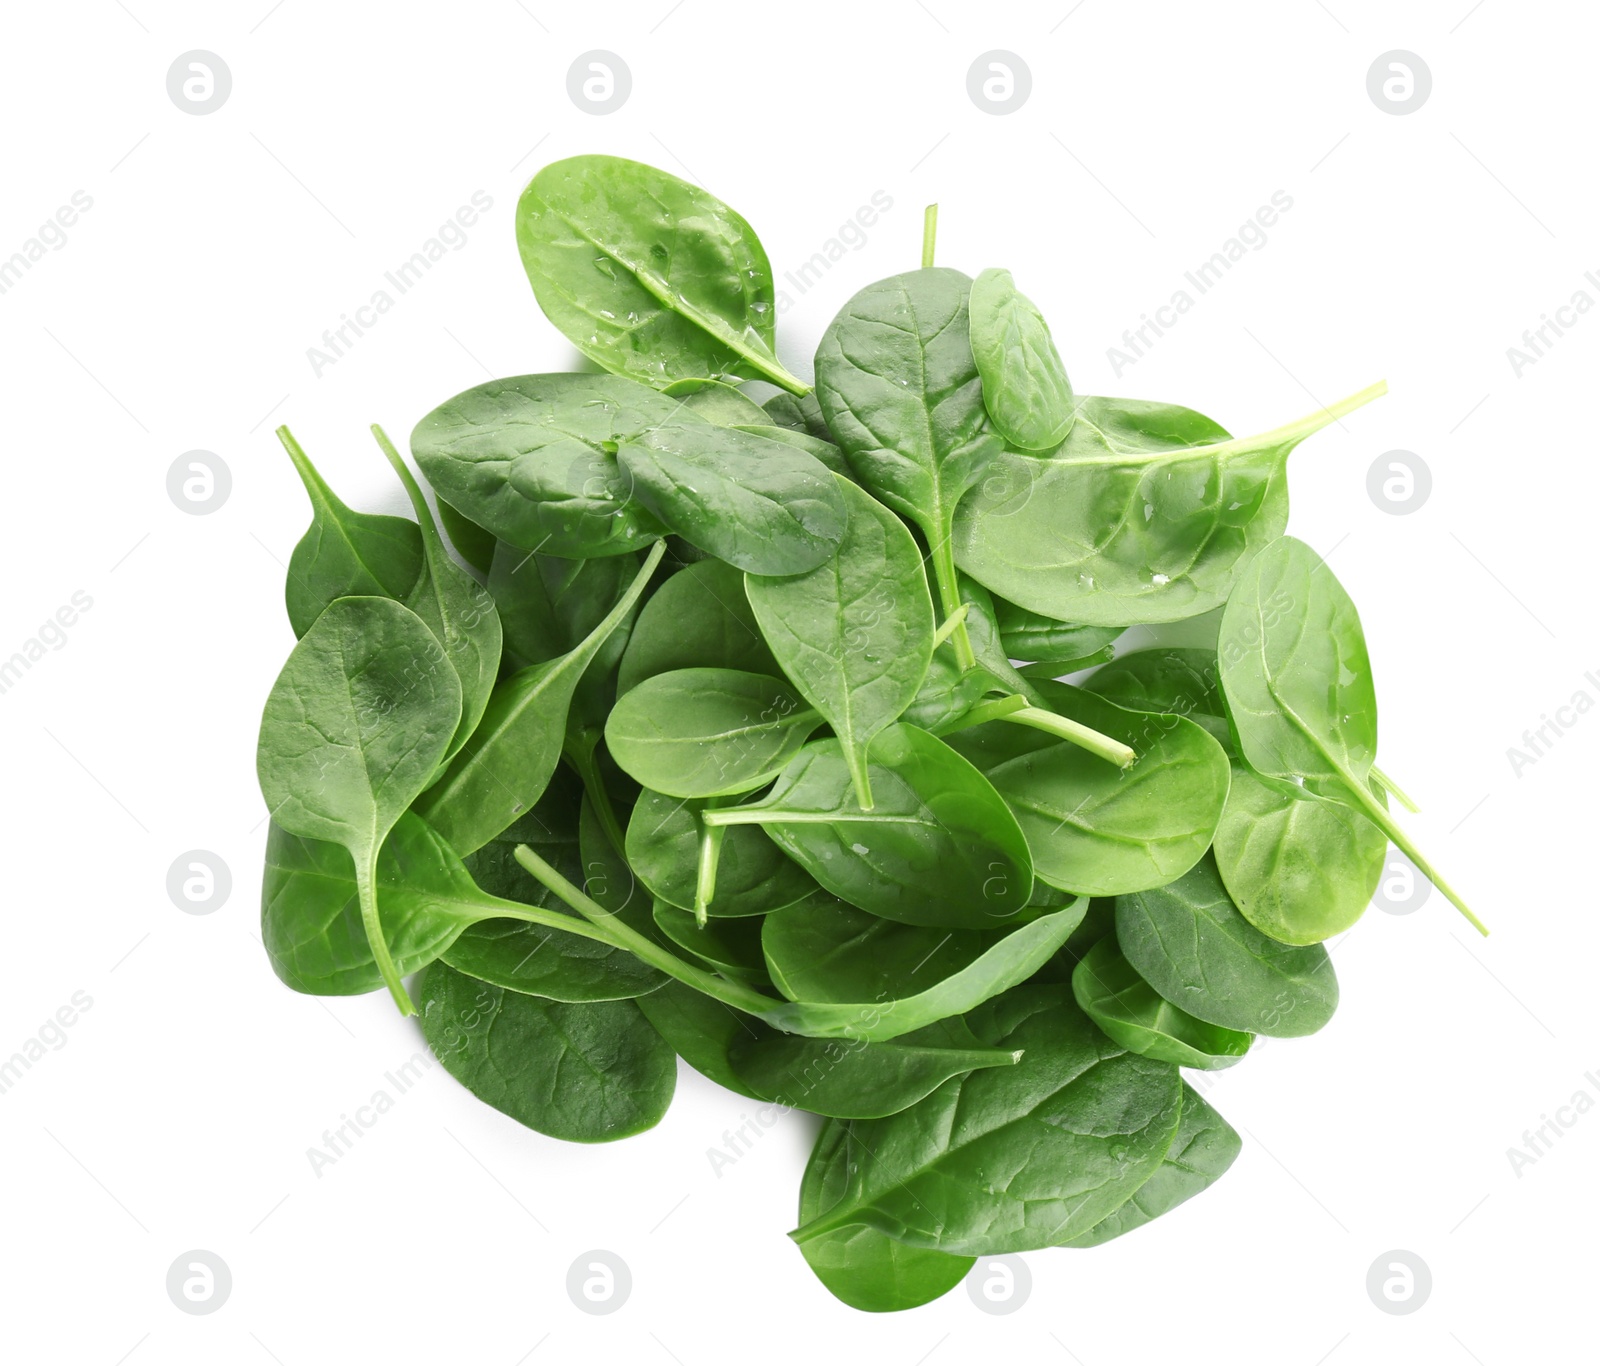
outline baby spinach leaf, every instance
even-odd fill
[[[747,1088],[734,1071],[729,1060],[730,1049],[743,1038],[756,1036],[757,1031],[765,1028],[755,1018],[677,981],[638,999],[638,1008],[681,1058],[702,1075],[737,1094],[759,1101],[766,1099]]]
[[[1067,940],[1084,916],[1086,900],[1079,897],[1061,910],[1048,913],[1006,934],[977,957],[915,993],[891,999],[850,1002],[836,1001],[775,1004],[762,1010],[760,1017],[777,1029],[818,1038],[850,1038],[875,1042],[897,1038],[934,1022],[970,1012],[980,1004],[1031,978]],[[987,1044],[1002,1046],[994,1040],[984,1039]]]
[[[464,861],[418,816],[408,811],[400,816],[379,853],[376,882],[381,922],[399,974],[404,976],[439,958],[473,953],[472,963],[488,981],[520,972],[520,983],[506,979],[501,985],[563,999],[614,999],[650,989],[665,979],[621,950],[596,940],[590,927],[566,914],[558,899],[517,865],[499,839]],[[262,938],[275,969],[292,989],[320,995],[352,995],[377,989],[384,984],[363,927],[355,868],[349,852],[338,844],[292,835],[274,823],[270,828],[262,901]],[[550,856],[576,868],[578,849],[538,819],[556,814],[544,802],[512,827],[516,837],[538,841]],[[537,963],[521,961],[549,935],[548,944]],[[519,927],[528,933],[514,959],[510,940]],[[530,915],[551,905],[557,909],[529,924]],[[481,939],[489,946],[474,950],[468,942]]]
[[[778,425],[737,425],[735,429],[748,434],[794,448],[810,455],[831,472],[847,479],[852,478],[852,471],[839,448],[826,439],[820,439],[805,432]]]
[[[993,603],[1004,652],[1010,657],[1027,661],[1070,661],[1094,657],[1113,644],[1123,632],[1123,628],[1115,626],[1087,626],[1060,622],[996,597]]]
[[[410,437],[413,456],[440,497],[511,546],[572,558],[596,557],[641,549],[664,533],[660,524],[634,495],[631,477],[616,461],[620,442],[671,419],[693,420],[681,412],[681,403],[625,378],[611,375],[547,374],[492,380],[456,395],[421,420]]]
[[[1045,321],[1036,306],[1017,290],[1009,270],[985,269],[972,284],[969,306],[972,351],[982,380],[984,403],[995,426],[1012,446],[1025,452],[1053,451],[1066,438],[1075,417],[1075,400],[1065,369]]]
[[[781,365],[773,351],[775,296],[770,264],[755,231],[738,213],[703,189],[640,162],[589,154],[552,163],[539,172],[523,192],[515,213],[518,248],[541,309],[578,349],[605,368],[660,387],[680,378],[763,378],[800,396],[810,389]]]
[[[1233,767],[1230,791],[1213,845],[1219,872],[1237,908],[1254,927],[1288,945],[1323,941],[1351,927],[1367,909],[1382,875],[1389,844],[1386,834],[1363,815],[1340,802],[1324,799],[1290,782],[1264,779],[1237,762]]]
[[[1182,1088],[1182,1111],[1177,1134],[1157,1171],[1124,1204],[1083,1235],[1061,1245],[1076,1248],[1096,1247],[1147,1223],[1192,1198],[1220,1178],[1232,1164],[1242,1147],[1238,1133],[1186,1082]]]
[[[537,1132],[574,1142],[604,1142],[624,1138],[653,1127],[667,1111],[677,1079],[673,1052],[630,1000],[564,1003],[510,991],[475,979],[440,963],[428,968],[421,985],[421,1027],[426,1040],[447,1071],[483,1101]]]
[[[896,923],[859,910],[824,892],[803,902],[770,912],[762,926],[762,944],[771,980],[785,996],[794,1001],[837,1002],[893,1000],[909,997],[967,968],[1006,938],[1005,932],[935,929]]]
[[[438,769],[461,717],[461,687],[455,671],[428,626],[410,609],[383,597],[350,597],[337,600],[322,612],[291,653],[266,702],[259,736],[257,766],[259,782],[273,820],[288,833],[343,845],[353,859],[363,925],[383,980],[404,1014],[414,1013],[381,928],[376,896],[377,861],[384,838]]]
[[[290,622],[297,638],[304,635],[329,603],[346,596],[378,596],[404,601],[416,582],[424,564],[420,527],[404,518],[357,512],[342,502],[323,479],[285,425],[276,433],[295,465],[312,503],[313,521],[290,556],[284,596]]]
[[[961,1281],[977,1260],[900,1243],[865,1225],[854,1225],[807,1239],[800,1250],[823,1285],[846,1305],[868,1312],[888,1312],[917,1307],[941,1296]],[[808,1224],[839,1203],[850,1187],[852,1169],[867,1159],[851,1141],[851,1125],[829,1119],[820,1131],[802,1180],[799,1211],[800,1225]]]
[[[1233,748],[1220,689],[1218,660],[1215,652],[1201,649],[1168,647],[1129,653],[1101,666],[1083,685],[1085,689],[1127,710],[1183,716],[1203,726],[1228,749]]]
[[[1178,1069],[1125,1051],[1105,1037],[1058,986],[1027,986],[990,1001],[967,1016],[972,1032],[995,1047],[1024,1050],[1018,1065],[977,1071],[948,1081],[923,1100],[894,1116],[852,1125],[864,1155],[838,1203],[791,1234],[799,1243],[860,1223],[915,1246],[968,1255],[988,1255],[1051,1246],[1083,1235],[1125,1202],[1157,1169],[1179,1126],[1181,1099]]]
[[[460,854],[469,854],[505,828],[540,797],[561,754],[567,710],[578,682],[604,641],[628,614],[665,551],[660,542],[652,550],[624,596],[576,649],[555,659],[519,671],[496,687],[479,727],[439,781],[424,794],[417,808]]]
[[[769,986],[761,947],[759,921],[748,919],[725,919],[699,924],[692,913],[658,900],[653,905],[653,920],[667,939],[727,977],[757,987]]]
[[[439,522],[450,543],[467,564],[484,576],[488,576],[498,541],[492,532],[478,525],[441,498],[438,502]]]
[[[823,1040],[765,1031],[760,1037],[738,1039],[728,1053],[732,1069],[754,1093],[780,1103],[837,1118],[882,1118],[917,1102],[949,1078],[984,1068],[1014,1066],[1023,1055],[1018,1051],[985,1047],[957,1017],[878,1043],[835,1039]]]
[[[1330,569],[1308,545],[1284,536],[1254,559],[1243,574],[1222,620],[1220,650],[1222,682],[1244,756],[1259,773],[1292,781],[1298,777],[1314,792],[1348,802],[1352,788],[1364,791],[1377,748],[1377,710],[1371,667],[1358,613]]]
[[[507,664],[515,670],[551,660],[574,649],[614,607],[638,573],[641,558],[631,553],[592,559],[568,559],[525,550],[499,541],[488,577],[488,588],[504,627]],[[631,637],[620,629],[605,641],[590,670],[599,676],[616,667]]]
[[[273,822],[269,826],[261,904],[261,938],[278,977],[295,991],[326,996],[363,994],[385,985],[363,926],[355,867],[349,850],[341,844],[295,835]],[[384,935],[399,976],[414,972],[440,956],[469,925],[495,912],[493,898],[485,895],[438,834],[409,811],[400,816],[379,851],[375,881]]]
[[[1288,455],[1303,439],[1386,391],[1381,383],[1295,422],[1255,437],[1232,439],[1216,424],[1187,408],[1132,400],[1082,398],[1066,443],[1046,457],[1008,452],[997,460],[957,513],[953,535],[954,557],[962,569],[1013,603],[1062,621],[1111,626],[1180,620],[1222,605],[1247,558],[1282,533],[1288,514],[1285,468]]]
[[[687,566],[667,579],[641,609],[619,667],[617,691],[623,695],[649,677],[685,667],[714,667],[775,676],[782,673],[762,637],[744,591],[744,573],[719,560],[711,559]]]
[[[775,420],[758,404],[733,384],[711,379],[688,379],[675,381],[664,388],[663,394],[682,400],[684,408],[705,421],[724,427],[771,426]]]
[[[831,892],[875,914],[906,923],[968,929],[1000,928],[1026,904],[1034,882],[1028,847],[1015,818],[984,776],[938,739],[909,725],[897,724],[880,733],[868,754],[875,808],[865,812],[855,800],[848,765],[838,740],[823,740],[806,745],[785,768],[768,796],[747,806],[703,811],[701,821],[707,825],[761,824],[777,845]]]
[[[1377,743],[1377,712],[1371,669],[1360,619],[1353,602],[1320,557],[1304,543],[1284,536],[1257,556],[1246,569],[1222,616],[1220,649],[1222,684],[1244,758],[1259,774],[1302,784],[1313,793],[1347,804],[1382,830],[1482,934],[1489,932],[1416,847],[1368,785]]]
[[[1116,932],[1119,949],[1136,972],[1165,999],[1200,1020],[1228,1029],[1287,1038],[1313,1034],[1330,1020],[1338,1003],[1338,987],[1330,959],[1321,945],[1289,946],[1268,938],[1243,918],[1229,898],[1210,855],[1170,885],[1117,898]]]
[[[480,721],[496,680],[502,653],[502,626],[489,591],[451,560],[419,485],[381,427],[374,425],[371,431],[402,482],[418,518],[424,546],[424,566],[405,602],[432,630],[461,681],[462,715],[444,762],[457,753]]]
[[[1138,1054],[1184,1067],[1213,1070],[1232,1066],[1242,1059],[1252,1043],[1252,1035],[1199,1021],[1161,997],[1140,977],[1120,951],[1113,936],[1098,942],[1078,963],[1071,977],[1076,1004],[1114,1041]]]
[[[953,269],[928,268],[867,285],[846,304],[823,336],[816,357],[817,394],[824,417],[860,482],[881,501],[919,526],[927,540],[944,616],[959,608],[960,598],[950,540],[957,504],[1004,449],[984,407],[982,386],[968,335],[969,278]],[[966,668],[974,663],[964,628],[956,636],[959,662]]]
[[[702,421],[682,418],[646,429],[619,442],[617,460],[631,481],[633,498],[670,529],[702,549],[739,568],[760,574],[793,574],[811,570],[831,557],[845,530],[846,512],[834,476],[810,454],[775,440]]]
[[[764,786],[791,760],[821,720],[814,711],[802,706],[789,683],[775,678],[725,669],[691,668],[655,675],[621,696],[606,722],[606,746],[621,768],[646,788],[683,798],[736,794]]]
[[[1228,791],[1229,767],[1220,745],[1200,727],[1183,718],[1127,712],[1085,692],[1051,683],[1048,694],[1057,710],[1133,747],[1139,758],[1123,771],[1071,743],[1048,743],[987,769],[988,777],[1016,815],[1032,851],[1036,876],[1058,888],[1097,895],[1112,895],[1162,885],[1192,866],[1209,848]]]
[[[866,755],[871,739],[900,716],[917,695],[933,651],[934,621],[920,551],[902,522],[856,485],[835,475],[848,512],[848,524],[835,556],[811,572],[779,577],[746,575],[746,592],[762,634],[788,677],[833,729],[851,772],[858,803],[867,811],[873,807]]]
[[[1212,844],[1223,880],[1241,913],[1259,929],[1284,943],[1315,943],[1350,927],[1363,913],[1377,885],[1389,841],[1364,817],[1338,802],[1323,799],[1293,783],[1263,778],[1239,760],[1220,690],[1218,657],[1211,651],[1171,648],[1127,654],[1093,674],[1085,688],[1126,707],[1185,716],[1208,729],[1232,757],[1229,794]]]
[[[833,438],[822,412],[819,401],[814,392],[798,396],[783,391],[772,396],[762,407],[777,426],[807,435],[818,440],[832,444]]]
[[[489,586],[505,626],[507,665],[517,669],[544,662],[571,651],[600,623],[627,591],[639,568],[638,556],[630,554],[578,561],[526,552],[501,542],[490,571]],[[600,815],[620,846],[621,832],[597,754],[606,717],[615,700],[616,668],[631,635],[631,610],[600,647],[576,686],[567,716],[562,754],[581,777]]]
[[[626,859],[654,896],[685,911],[695,908],[701,835],[699,816],[708,799],[678,799],[646,789],[635,805],[626,832]],[[722,841],[715,892],[706,909],[711,917],[742,917],[766,914],[808,899],[818,890],[816,882],[800,866],[785,856],[758,825],[741,825],[728,828]]]

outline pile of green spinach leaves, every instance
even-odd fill
[[[1377,769],[1374,683],[1357,611],[1327,566],[1286,530],[1286,461],[1298,442],[1384,388],[1244,439],[1181,405],[1075,395],[1044,319],[1007,273],[933,266],[932,214],[921,268],[865,287],[845,304],[820,342],[812,387],[777,358],[773,273],[750,224],[704,190],[629,160],[585,155],[540,170],[517,205],[517,242],[539,304],[598,372],[517,376],[476,385],[422,418],[410,447],[439,512],[381,429],[373,429],[417,520],[355,512],[330,489],[286,429],[279,433],[311,497],[313,518],[289,565],[286,607],[298,640],[265,705],[257,767],[271,816],[262,907],[263,943],[281,980],[313,995],[388,990],[450,1072],[484,1101],[543,1134],[586,1143],[632,1136],[661,1120],[680,1059],[740,1095],[822,1116],[792,1238],[830,1291],[862,1310],[907,1309],[948,1291],[980,1255],[1107,1242],[1175,1208],[1225,1172],[1241,1140],[1179,1071],[1232,1067],[1260,1036],[1299,1037],[1327,1024],[1338,998],[1325,941],[1362,915],[1393,841],[1470,916],[1389,813],[1400,790]],[[1123,631],[1212,614],[1214,647],[1118,649]],[[759,404],[744,381],[779,387]]]

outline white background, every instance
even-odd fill
[[[1518,379],[1505,353],[1600,267],[1594,162],[1596,15],[1579,4],[1277,0],[1270,4],[736,3],[348,5],[95,2],[13,8],[0,58],[6,154],[0,257],[20,247],[79,189],[94,205],[0,300],[0,356],[7,394],[4,658],[81,589],[94,605],[0,700],[8,867],[0,1058],[18,1048],[79,990],[94,1004],[1,1099],[5,1356],[25,1362],[321,1364],[396,1355],[483,1363],[834,1360],[1274,1363],[1517,1363],[1591,1352],[1599,1116],[1583,1115],[1519,1177],[1507,1151],[1580,1090],[1600,1099],[1592,852],[1600,717],[1590,713],[1519,778],[1506,751],[1580,689],[1600,699],[1593,585],[1596,437],[1590,416],[1600,320],[1587,316]],[[258,709],[290,645],[280,567],[307,522],[307,503],[271,429],[285,420],[352,504],[399,511],[403,500],[364,425],[381,420],[398,436],[446,396],[492,375],[570,367],[573,353],[537,310],[512,243],[515,196],[544,161],[591,150],[633,156],[701,181],[755,223],[781,278],[881,189],[894,207],[780,322],[780,352],[802,374],[830,314],[860,284],[916,265],[923,203],[940,202],[940,264],[1009,267],[1051,321],[1078,390],[1191,403],[1236,431],[1265,429],[1385,376],[1393,391],[1294,454],[1292,531],[1327,553],[1362,610],[1384,707],[1382,762],[1424,806],[1408,824],[1495,931],[1481,941],[1438,895],[1406,918],[1373,912],[1335,949],[1343,1006],[1318,1037],[1268,1044],[1208,1092],[1246,1141],[1223,1182],[1158,1225],[1095,1251],[1031,1253],[1032,1298],[1006,1318],[980,1313],[964,1289],[912,1314],[869,1318],[832,1301],[786,1238],[812,1121],[791,1114],[717,1177],[707,1155],[754,1107],[686,1071],[663,1125],[612,1147],[566,1146],[519,1128],[434,1069],[320,1179],[305,1154],[422,1045],[382,995],[325,1002],[293,995],[273,977],[255,935],[264,814],[252,771]],[[1294,202],[1257,250],[1120,377],[1106,351],[1280,189]],[[319,378],[306,352],[479,189],[495,202],[467,239]],[[633,1296],[609,1318],[582,1315],[564,1290],[568,1265],[594,1247],[627,1260]],[[173,1258],[198,1247],[227,1261],[234,1291],[210,1317],[179,1314],[164,1291]],[[1409,1317],[1379,1313],[1364,1288],[1373,1259],[1398,1247],[1432,1268],[1432,1298]],[[624,108],[597,118],[568,99],[566,69],[590,48],[621,54],[634,80]],[[232,897],[210,916],[180,914],[165,891],[169,864],[198,847],[232,869]],[[1367,496],[1367,467],[1395,447],[1421,455],[1435,484],[1422,510],[1394,517]],[[1428,103],[1400,118],[1368,99],[1367,68],[1391,48],[1420,54],[1434,76]],[[233,72],[229,101],[203,118],[174,107],[165,73],[189,49],[217,52]],[[234,482],[220,511],[188,516],[167,497],[168,466],[194,448],[221,455]],[[968,99],[967,68],[990,48],[1017,53],[1033,73],[1029,102],[998,117]]]

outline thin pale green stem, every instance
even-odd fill
[[[376,896],[376,872],[377,854],[375,850],[364,858],[356,860],[359,906],[364,929],[377,967],[403,1017],[416,1015],[416,1009],[409,996],[388,947],[380,921]]]
[[[851,774],[852,782],[858,804],[863,810],[870,811],[874,805],[870,780],[870,768],[865,753],[854,746],[846,746],[844,751],[846,762]]]
[[[709,905],[714,897],[718,866],[725,827],[702,823],[697,876],[696,896],[694,909],[697,923],[703,929],[707,922]]]
[[[1131,767],[1138,757],[1136,752],[1129,746],[1080,723],[1043,709],[1029,706],[1006,713],[1000,719],[1039,730],[1074,744],[1124,769]]]
[[[936,630],[933,639],[933,648],[936,649],[952,636],[957,629],[964,624],[971,605],[963,602],[955,611],[950,614]]]
[[[1462,899],[1438,872],[1394,819],[1387,809],[1365,785],[1351,784],[1350,789],[1361,805],[1363,811],[1437,888],[1442,892],[1480,934],[1487,937],[1490,931],[1476,916]]]
[[[508,900],[485,896],[485,905],[494,905],[494,919],[511,919],[572,935],[615,948],[622,948],[611,935],[585,921],[563,913]]]
[[[1003,719],[1030,706],[1028,699],[1020,694],[1011,694],[1004,697],[982,701],[955,719],[936,728],[933,733],[942,737],[991,721]]]
[[[642,961],[703,994],[740,1010],[765,1018],[769,1012],[783,1004],[752,989],[687,964],[610,914],[524,844],[514,849],[514,856],[523,868],[607,936],[605,941],[632,953]]]
[[[1371,777],[1383,791],[1400,803],[1405,810],[1412,814],[1418,814],[1421,808],[1385,773],[1374,764],[1369,771]]]
[[[967,606],[961,599],[948,526],[939,526],[937,536],[930,536],[931,550],[929,557],[933,567],[941,608],[948,618]],[[966,626],[965,615],[956,621],[951,638],[960,668],[966,670],[975,667],[976,659]]]
[[[925,270],[934,266],[938,206],[935,202],[926,206],[924,214],[923,237],[921,265]]]

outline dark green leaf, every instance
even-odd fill
[[[1371,669],[1359,616],[1352,601],[1327,565],[1306,544],[1285,536],[1259,554],[1246,569],[1223,614],[1219,647],[1223,689],[1244,759],[1259,775],[1284,780],[1351,807],[1382,830],[1482,934],[1488,931],[1400,827],[1370,785],[1377,743],[1377,711]],[[1300,939],[1320,928],[1314,917],[1290,927]]]
[[[1242,1147],[1238,1133],[1186,1082],[1182,1089],[1182,1112],[1178,1131],[1158,1170],[1121,1206],[1088,1232],[1062,1245],[1084,1249],[1100,1245],[1145,1224],[1177,1207],[1215,1182],[1228,1170]]]
[[[768,438],[686,417],[645,429],[619,442],[617,460],[631,482],[632,496],[663,525],[705,551],[746,571],[765,574],[789,574],[807,571],[829,559],[843,534],[847,515],[833,475],[808,453]]]
[[[438,506],[439,521],[451,545],[466,562],[484,576],[488,575],[498,541],[492,532],[478,525],[447,502],[439,499]]]
[[[577,683],[607,637],[621,623],[646,585],[664,550],[656,545],[625,595],[578,648],[553,660],[518,671],[495,689],[480,726],[443,776],[423,797],[418,808],[459,853],[470,853],[505,828],[540,798],[560,757],[568,709]]]
[[[743,1084],[734,1072],[728,1056],[731,1047],[743,1037],[753,1037],[757,1031],[766,1028],[759,1021],[674,980],[662,988],[638,999],[637,1005],[658,1032],[691,1067],[718,1084],[750,1099],[763,1100]]]
[[[1118,897],[1116,917],[1117,942],[1133,969],[1163,997],[1196,1018],[1229,1029],[1278,1037],[1298,1037],[1316,1032],[1332,1017],[1338,1001],[1338,986],[1328,954],[1320,945],[1288,946],[1267,937],[1245,920],[1230,900],[1209,855],[1184,876],[1165,887]]]
[[[281,980],[295,990],[316,995],[355,995],[378,989],[384,984],[363,928],[354,863],[348,850],[340,844],[294,835],[273,822],[269,827],[261,906],[261,935],[270,961]],[[439,835],[409,811],[401,816],[380,850],[375,878],[380,916],[399,976],[410,974],[436,959],[471,923],[496,913],[492,897],[483,893]]]
[[[976,1259],[902,1244],[863,1224],[812,1237],[801,1244],[801,1251],[822,1284],[843,1303],[866,1312],[889,1312],[917,1307],[938,1298],[961,1281]],[[854,1168],[866,1158],[850,1140],[850,1125],[832,1119],[824,1124],[805,1170],[801,1187],[799,1222],[805,1226],[846,1198]]]
[[[657,900],[653,907],[653,919],[666,938],[729,978],[758,987],[769,986],[761,945],[761,925],[758,919],[740,918],[709,921],[702,928],[690,912]]]
[[[1197,1019],[1162,998],[1139,976],[1120,951],[1113,936],[1102,939],[1081,959],[1071,977],[1075,1001],[1111,1039],[1136,1053],[1183,1067],[1216,1070],[1234,1065],[1243,1058],[1253,1040],[1250,1034],[1222,1028]]]
[[[833,438],[822,412],[819,401],[814,392],[800,397],[787,393],[779,393],[774,395],[762,406],[775,424],[789,430],[802,433],[821,441],[832,443]]]
[[[455,671],[427,624],[411,610],[384,597],[342,597],[324,610],[293,650],[266,702],[258,742],[257,768],[261,789],[274,821],[288,833],[343,845],[352,856],[365,930],[382,976],[403,1012],[410,1013],[410,1003],[385,943],[376,900],[376,866],[383,839],[435,773],[461,718],[461,687]]]
[[[489,592],[449,557],[428,504],[412,473],[381,428],[373,426],[373,434],[404,485],[420,524],[424,550],[423,570],[405,601],[433,631],[461,682],[462,714],[444,762],[461,748],[480,721],[495,683],[503,651],[501,622]]]
[[[611,156],[586,155],[546,165],[529,183],[516,208],[517,247],[542,310],[576,347],[604,367],[662,388],[680,378],[764,378],[799,395],[809,390],[780,364],[773,350],[775,299],[771,268],[758,237],[743,217],[708,192],[653,167]]]
[[[643,607],[629,639],[619,670],[618,693],[623,695],[648,678],[677,669],[693,667],[715,667],[776,676],[782,673],[764,642],[744,592],[744,573],[719,560],[705,560],[678,571],[667,579]]]
[[[1219,743],[1198,726],[1182,718],[1128,712],[1066,685],[1050,684],[1048,693],[1057,711],[1133,747],[1139,758],[1125,771],[1069,742],[1051,741],[987,770],[989,779],[1011,807],[1028,840],[1037,876],[1060,888],[1101,896],[1163,885],[1193,865],[1209,847],[1227,795],[1230,768]]]
[[[982,386],[968,336],[969,278],[955,270],[929,267],[868,285],[847,303],[825,333],[816,354],[817,395],[827,423],[861,483],[881,501],[920,527],[930,548],[943,614],[954,612],[960,603],[949,538],[957,505],[1004,447],[984,408]]]
[[[538,1132],[575,1142],[605,1142],[627,1137],[655,1126],[670,1105],[676,1078],[674,1053],[631,1001],[558,1002],[502,989],[435,963],[423,977],[421,1026],[430,1048],[453,1076],[483,1101]]]
[[[705,824],[757,823],[823,887],[869,912],[906,923],[968,929],[1001,928],[1026,904],[1034,882],[1028,848],[1015,818],[984,776],[936,737],[899,723],[880,733],[868,755],[875,808],[864,812],[855,800],[848,764],[837,740],[810,743],[791,761],[765,799],[747,806],[703,812]]]
[[[312,523],[291,554],[285,588],[286,607],[295,636],[302,637],[330,603],[345,596],[375,596],[404,601],[422,571],[423,555],[420,527],[404,518],[353,511],[334,494],[286,427],[279,427],[277,434],[294,463],[313,505]]]
[[[839,448],[827,440],[814,437],[804,432],[777,425],[737,425],[736,430],[770,441],[791,447],[810,455],[831,472],[846,478],[854,478],[851,469]]]
[[[746,593],[763,635],[786,675],[835,731],[851,771],[859,804],[870,811],[872,802],[866,755],[872,739],[901,715],[917,695],[933,651],[934,619],[920,552],[903,523],[857,486],[835,475],[848,513],[848,525],[835,555],[816,570],[783,577],[747,575]]]
[[[1009,452],[997,460],[957,513],[953,552],[961,568],[1012,602],[1061,621],[1112,626],[1180,620],[1222,605],[1248,556],[1281,534],[1289,514],[1284,470],[1289,454],[1300,441],[1385,391],[1380,384],[1296,422],[1252,438],[1234,439],[1206,417],[1176,405],[1103,398],[1082,398],[1067,442],[1047,457]]]
[[[701,837],[699,814],[708,804],[707,799],[684,799],[671,797],[646,789],[636,804],[626,832],[626,855],[638,877],[656,897],[685,910],[693,910],[697,887]],[[815,881],[797,864],[785,856],[758,825],[728,827],[721,843],[715,893],[706,910],[711,917],[743,917],[773,912],[806,899],[818,890]]]
[[[836,1039],[824,1040],[764,1031],[760,1037],[739,1039],[730,1051],[730,1063],[741,1080],[757,1095],[814,1113],[839,1118],[879,1118],[899,1111],[920,1100],[949,1078],[984,1068],[1013,1066],[1021,1059],[1020,1051],[985,1047],[959,1019],[943,1021],[889,1041],[875,1043]]]
[[[820,722],[816,712],[803,706],[788,681],[725,669],[691,668],[654,675],[621,697],[607,720],[605,734],[608,749],[621,768],[645,787],[677,797],[708,797],[746,792],[765,785],[789,762]]]
[[[614,1001],[642,996],[662,986],[667,979],[625,950],[543,926],[493,918],[467,929],[440,957],[455,970],[514,992],[565,1002]]]
[[[458,394],[422,419],[410,438],[414,457],[440,497],[501,539],[521,549],[577,559],[639,550],[663,534],[663,528],[633,495],[632,480],[615,459],[620,442],[675,417],[688,421],[679,402],[625,378],[610,375],[548,374],[493,380]]]
[[[1106,1038],[1058,986],[1028,986],[989,1001],[967,1017],[973,1032],[992,1046],[1025,1050],[1020,1064],[974,1072],[946,1082],[923,1100],[894,1116],[852,1125],[864,1155],[841,1198],[831,1209],[792,1234],[802,1245],[814,1237],[861,1223],[913,1245],[966,1255],[987,1255],[1050,1246],[1081,1236],[1125,1202],[1156,1171],[1179,1126],[1181,1096],[1178,1069],[1126,1052]]]
[[[761,934],[770,977],[781,992],[791,1000],[819,1002],[865,1002],[900,999],[922,991],[968,967],[1005,940],[1005,931],[944,930],[901,924],[861,911],[825,893],[767,915]]]
[[[973,281],[970,300],[972,350],[982,379],[985,406],[995,426],[1011,445],[1023,451],[1038,452],[1052,451],[1066,438],[1075,417],[1075,401],[1070,382],[1045,321],[1036,306],[1017,290],[1009,270],[987,269]]]

